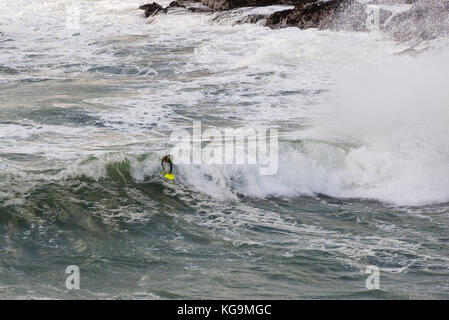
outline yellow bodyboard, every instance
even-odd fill
[[[174,180],[174,176],[173,174],[161,172],[162,175],[168,180]]]

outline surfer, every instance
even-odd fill
[[[173,165],[172,160],[171,161],[170,155],[166,155],[162,158],[161,163],[161,164],[163,172],[170,174],[172,174],[173,169]],[[168,165],[169,167],[169,171],[167,172],[165,165]]]

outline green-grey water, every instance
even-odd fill
[[[3,4],[0,21],[0,299],[28,299],[394,299],[449,299],[449,166],[447,92],[447,50],[441,49],[416,58],[393,55],[404,48],[376,34],[289,29],[271,30],[258,25],[233,25],[232,21],[213,22],[211,15],[178,11],[146,21],[137,1],[79,1],[80,23],[76,29],[67,28],[66,15],[71,1],[17,1]],[[192,130],[193,121],[200,121],[203,129],[265,127],[279,130],[279,168],[275,175],[261,176],[256,165],[175,165],[176,183],[169,183],[160,176],[160,157],[171,150],[170,133],[178,129]],[[68,265],[78,265],[80,272],[80,290],[68,290],[65,284]],[[365,283],[369,266],[379,267],[379,289],[370,290]]]

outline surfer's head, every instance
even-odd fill
[[[167,155],[163,157],[162,160],[164,162],[168,162],[170,160],[170,156],[168,155]]]

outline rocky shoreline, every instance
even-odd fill
[[[369,10],[374,5],[383,5],[407,4],[412,6],[407,10],[397,14],[383,8],[378,8],[376,19],[379,23],[378,28],[396,41],[422,41],[449,36],[449,0],[373,0],[367,3],[354,0],[179,0],[171,2],[166,8],[155,2],[144,5],[140,7],[145,13],[146,17],[168,12],[171,8],[181,8],[194,12],[223,12],[244,7],[256,7],[278,5],[289,5],[295,7],[265,15],[250,15],[241,19],[237,23],[255,23],[264,20],[264,25],[274,29],[289,27],[297,27],[302,29],[315,28],[322,30],[341,30],[363,32],[368,31],[368,23],[372,17]]]

